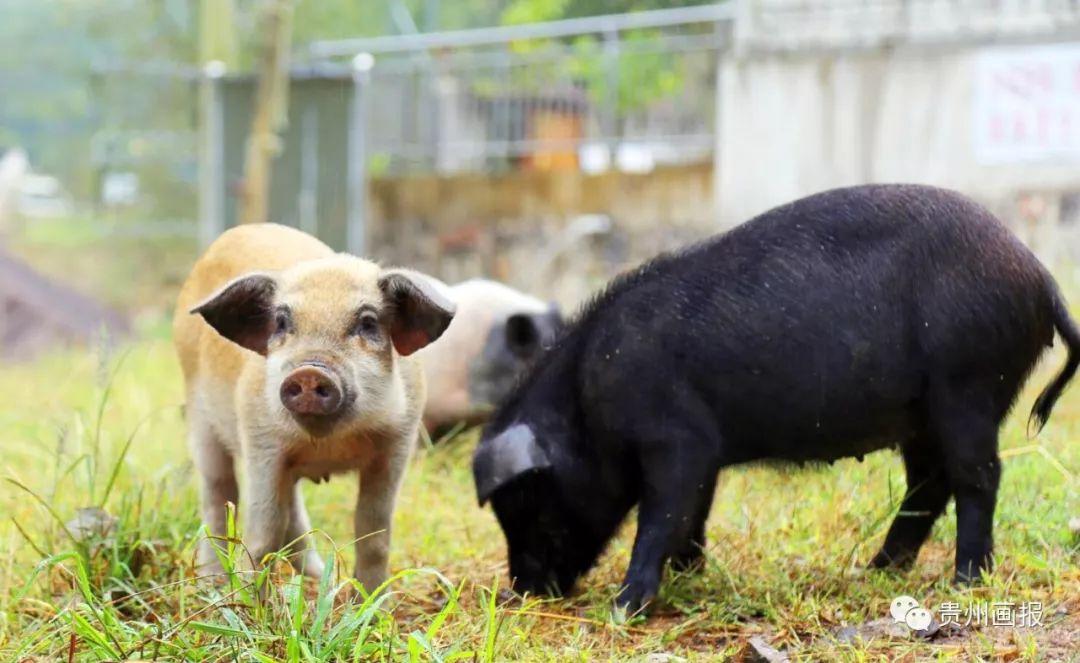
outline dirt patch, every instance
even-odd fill
[[[127,321],[118,313],[58,282],[42,275],[0,247],[0,358],[9,361],[26,359],[43,350],[54,346],[103,342],[113,342],[127,335],[129,329]]]

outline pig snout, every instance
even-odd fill
[[[344,400],[340,381],[328,370],[318,365],[308,364],[300,367],[289,374],[282,382],[280,390],[281,402],[292,414],[310,416],[324,416],[336,414],[341,408]]]

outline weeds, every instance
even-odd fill
[[[920,660],[927,657],[1067,660],[1080,644],[1080,541],[1066,526],[1080,511],[1076,480],[1080,469],[1080,396],[1067,393],[1037,444],[1024,438],[1022,409],[1043,382],[1039,374],[1002,434],[1004,473],[996,521],[998,569],[986,586],[959,590],[949,585],[955,531],[952,508],[938,524],[914,571],[904,574],[863,571],[906,490],[898,458],[886,453],[799,472],[753,467],[723,472],[708,530],[709,544],[702,573],[669,574],[651,616],[619,624],[609,609],[628,558],[634,525],[629,522],[573,597],[562,600],[518,599],[506,593],[505,545],[491,512],[477,508],[468,464],[476,433],[466,432],[420,446],[400,498],[394,525],[393,575],[381,589],[367,594],[341,570],[348,567],[336,542],[349,542],[354,485],[347,477],[304,487],[320,551],[328,562],[321,579],[295,576],[281,554],[253,573],[232,516],[228,534],[217,541],[224,574],[198,578],[193,563],[196,544],[202,535],[180,409],[180,379],[167,340],[143,340],[98,372],[98,357],[84,351],[59,354],[0,374],[3,483],[0,492],[0,535],[7,551],[0,559],[0,660],[414,661],[623,660],[657,652],[696,660],[738,656],[755,635],[798,658],[834,660]],[[1043,627],[1028,630],[981,628],[929,642],[914,638],[840,639],[839,632],[885,618],[891,599],[900,593],[915,596],[929,607],[945,601],[1040,601],[1046,611]]]

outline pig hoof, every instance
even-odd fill
[[[701,548],[695,546],[693,550],[678,553],[671,558],[671,565],[672,569],[680,573],[691,573],[703,570],[705,563],[705,559],[704,554]]]
[[[875,569],[905,571],[911,568],[915,560],[914,556],[909,554],[905,555],[891,555],[882,550],[877,553],[867,566],[871,569]]]
[[[626,624],[629,618],[628,615],[628,610],[623,606],[622,606],[617,603],[613,606],[611,618],[613,623],[617,625],[622,625]]]
[[[953,584],[959,586],[975,586],[983,584],[981,570],[976,570],[972,573],[966,573],[961,571],[957,571],[953,579]]]
[[[654,593],[641,589],[628,586],[624,588],[616,598],[613,615],[617,618],[621,617],[623,622],[635,616],[646,608]]]

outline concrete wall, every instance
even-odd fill
[[[508,221],[528,222],[567,219],[584,214],[607,214],[628,228],[648,228],[656,226],[712,226],[710,206],[712,181],[710,163],[660,167],[646,174],[634,174],[611,171],[597,175],[588,175],[575,170],[551,171],[515,171],[500,175],[480,174],[474,175],[374,178],[371,184],[372,223],[377,227],[395,220],[415,218],[437,220],[439,230],[449,231],[469,226]]]
[[[621,270],[664,250],[674,248],[715,232],[716,224],[712,204],[712,166],[708,163],[660,167],[645,175],[610,171],[596,176],[574,171],[515,171],[500,175],[421,176],[376,178],[370,184],[369,246],[377,247],[377,258],[387,263],[406,264],[426,269],[451,282],[482,275],[497,278],[542,297],[553,299],[571,308]]]
[[[977,59],[984,46],[920,46],[838,51],[826,49],[787,52],[758,50],[724,56],[721,77],[721,118],[717,138],[720,168],[716,174],[720,225],[731,226],[775,205],[827,188],[867,182],[920,182],[961,190],[991,207],[1044,252],[1054,252],[1055,239],[1039,239],[1044,224],[1057,222],[1062,200],[1080,190],[1080,166],[1068,163],[1021,163],[986,165],[976,159],[973,124]],[[1032,195],[1041,199],[1030,205]]]

